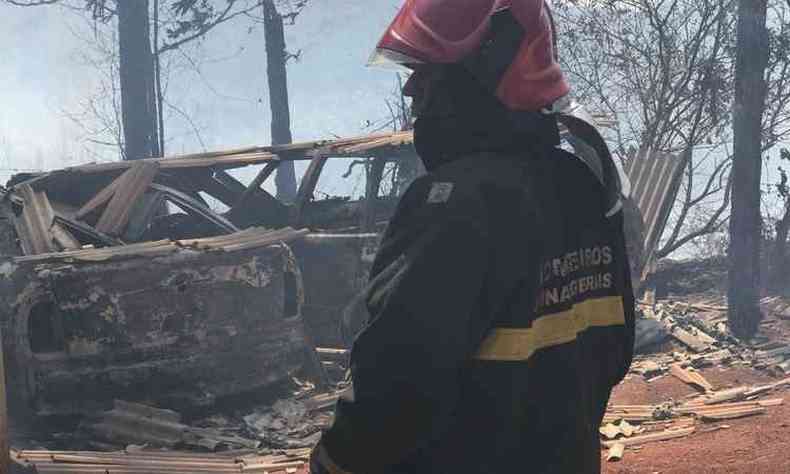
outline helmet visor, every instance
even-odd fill
[[[415,66],[424,62],[416,58],[400,52],[383,48],[377,48],[371,55],[367,63],[368,67],[375,67],[401,71],[406,71],[413,70]]]

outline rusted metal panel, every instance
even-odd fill
[[[10,373],[21,382],[10,387],[18,401],[32,405],[37,413],[82,413],[104,407],[115,398],[151,402],[163,407],[203,406],[219,397],[249,392],[286,379],[304,364],[307,347],[301,315],[303,296],[301,275],[290,249],[282,243],[259,247],[255,240],[236,243],[238,251],[211,252],[183,248],[149,259],[138,254],[129,259],[65,264],[57,261],[5,263],[2,284],[4,337],[9,351]]]
[[[651,260],[666,225],[666,221],[674,203],[682,176],[683,159],[679,156],[642,150],[627,161],[624,167],[631,183],[632,196],[638,206],[644,221],[644,245],[645,265]]]

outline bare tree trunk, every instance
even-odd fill
[[[267,67],[271,114],[271,136],[273,145],[288,144],[292,142],[292,136],[290,128],[290,116],[286,66],[287,56],[284,32],[283,18],[279,13],[273,0],[264,0],[263,5],[265,39],[266,43]],[[285,161],[277,168],[275,180],[278,198],[286,202],[293,202],[297,193],[294,165],[292,161]]]
[[[159,154],[159,146],[155,97],[154,59],[151,51],[149,17],[149,1],[145,0],[117,1],[118,26],[119,34],[120,78],[122,107],[122,117],[124,137],[123,158],[129,160],[151,157]]]
[[[761,158],[761,126],[765,103],[766,86],[764,75],[768,58],[768,46],[766,24],[767,0],[739,0],[738,12],[734,118],[734,144],[733,179],[731,205],[728,290],[730,330],[739,338],[750,338],[756,334],[762,316],[759,309],[760,273],[759,260],[761,241],[760,194]]]
[[[157,156],[164,156],[165,150],[165,141],[163,111],[164,101],[161,77],[161,59],[159,51],[159,33],[160,29],[159,22],[159,0],[154,0],[153,5],[153,19],[154,23],[153,30],[153,45],[152,50],[153,54],[155,89],[156,95],[155,106],[157,114],[157,123],[158,141],[159,147]]]

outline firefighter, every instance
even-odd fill
[[[593,127],[575,116],[563,114],[559,105],[570,90],[555,59],[550,12],[542,0],[408,0],[378,45],[374,62],[385,60],[401,63],[414,70],[403,91],[413,100],[415,146],[428,171],[405,192],[382,240],[365,293],[369,320],[354,342],[350,361],[354,391],[337,402],[335,421],[313,450],[311,473],[439,473],[502,474],[514,472],[583,474],[600,472],[599,428],[612,388],[624,378],[632,358],[634,305],[624,240],[620,180],[606,146]],[[594,151],[586,161],[560,148],[560,124]]]

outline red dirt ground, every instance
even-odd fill
[[[639,450],[627,449],[622,460],[617,462],[602,461],[603,473],[608,474],[697,474],[720,473],[761,474],[790,474],[790,391],[786,390],[770,394],[763,398],[785,398],[785,404],[769,408],[766,414],[718,423],[698,423],[696,432],[685,438],[643,445]],[[665,401],[670,398],[679,399],[694,393],[694,389],[669,375],[647,383],[639,376],[632,375],[615,389],[612,400],[614,404],[649,404]],[[747,368],[714,368],[703,370],[703,374],[718,390],[748,384],[759,384],[775,380],[767,376]]]

